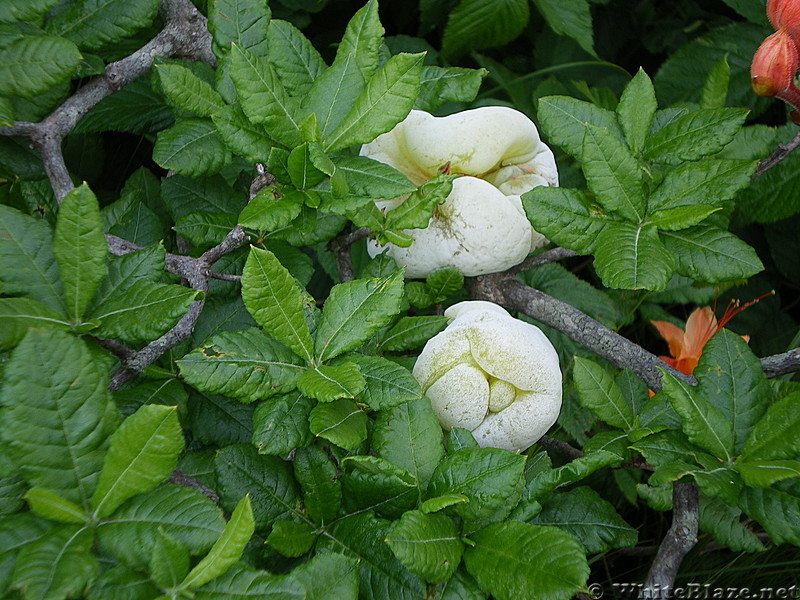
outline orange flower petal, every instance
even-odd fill
[[[717,331],[717,320],[711,307],[703,307],[697,309],[692,312],[687,320],[685,339],[685,344],[683,356],[699,358],[702,353],[703,348],[708,341]]]
[[[670,322],[664,321],[651,321],[651,323],[658,331],[661,336],[668,344],[670,353],[673,357],[678,358],[683,354],[684,348],[684,331]]]

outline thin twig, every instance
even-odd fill
[[[550,263],[577,256],[576,252],[561,247],[557,247],[527,258],[521,263],[509,269],[506,273],[513,274],[532,269]]]
[[[330,241],[327,249],[333,253],[337,269],[341,282],[352,281],[355,277],[350,255],[350,247],[355,241],[369,236],[370,232],[367,228],[360,228],[351,232],[345,231]]]
[[[795,372],[800,371],[800,346],[785,353],[766,357],[760,359],[762,368],[768,378],[773,378]]]
[[[549,452],[555,452],[571,460],[582,457],[585,453],[566,442],[548,436],[544,436],[538,440],[537,444]]]
[[[775,150],[767,157],[759,162],[752,178],[760,177],[764,173],[778,164],[792,152],[800,146],[800,131],[786,144],[779,144]]]

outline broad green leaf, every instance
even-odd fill
[[[289,22],[273,18],[270,22],[267,32],[267,40],[269,48],[269,58],[288,93],[296,97],[301,97],[307,93],[315,80],[326,67],[324,62],[319,53],[302,33]]]
[[[157,338],[171,328],[185,313],[202,292],[174,284],[155,283],[144,280],[137,280],[128,289],[97,306],[87,315],[87,320],[99,323],[94,333],[103,337],[113,338],[132,343],[147,342]]]
[[[627,431],[633,428],[634,416],[631,406],[627,402],[620,389],[610,374],[598,364],[590,360],[576,357],[573,368],[573,375],[580,402],[598,417],[610,425]]]
[[[220,508],[200,492],[192,488],[166,484],[148,493],[135,496],[119,507],[115,512],[113,518],[100,523],[97,529],[100,546],[125,563],[143,567],[147,565],[151,557],[156,535],[159,528],[188,547],[192,555],[206,552],[221,534],[225,524]]]
[[[555,243],[581,254],[590,254],[594,252],[599,234],[615,222],[606,216],[598,206],[592,205],[582,192],[566,188],[539,186],[522,195],[523,207],[530,222],[536,230],[549,238]]]
[[[157,597],[159,590],[151,581],[150,577],[142,572],[135,570],[123,565],[118,565],[105,571],[92,582],[91,590],[88,591],[86,598],[90,600],[101,600],[112,597],[119,600],[143,600]]]
[[[205,584],[200,588],[192,590],[195,600],[240,600],[248,598],[255,600],[308,600],[302,585],[296,581],[292,575],[274,575],[266,571],[253,569],[240,562],[232,567],[222,575]]]
[[[618,466],[622,462],[622,458],[611,452],[599,450],[575,459],[560,467],[545,469],[535,475],[527,485],[523,499],[527,501],[542,500],[548,494],[559,487],[577,482],[585,478],[592,473],[602,468]]]
[[[264,125],[270,136],[286,146],[293,148],[301,142],[299,122],[296,118],[297,110],[297,101],[290,97],[283,86],[273,66],[268,62],[234,43],[231,52],[231,76],[245,114],[252,122]]]
[[[209,339],[177,362],[182,376],[189,384],[200,390],[214,394],[221,394],[247,402],[267,398],[277,393],[286,393],[293,389],[299,376],[303,373],[304,367],[302,360],[286,347],[255,328],[242,331],[221,333]]]
[[[722,209],[718,207],[698,205],[687,205],[655,211],[648,216],[647,222],[653,225],[662,231],[677,231],[697,225],[715,212]]]
[[[448,320],[445,316],[431,315],[427,316],[411,316],[401,317],[398,321],[383,337],[379,348],[384,351],[403,351],[419,348],[435,335],[444,329],[448,325]]]
[[[39,302],[26,298],[0,298],[0,349],[6,350],[14,347],[25,335],[30,327],[46,327],[66,330],[73,327],[68,318],[56,312]]]
[[[155,536],[152,554],[148,566],[152,580],[160,586],[166,588],[177,587],[184,579],[189,571],[190,565],[190,556],[187,548],[181,542],[165,533],[160,528]]]
[[[212,247],[222,242],[230,231],[237,223],[236,217],[230,214],[204,211],[195,211],[183,217],[175,223],[173,228],[176,233],[192,244],[199,247]]]
[[[323,403],[332,402],[337,399],[346,398],[352,399],[365,388],[366,382],[357,365],[351,362],[342,362],[335,365],[322,365],[305,370],[296,382],[298,390],[304,395],[318,400]]]
[[[334,287],[325,303],[320,322],[315,333],[315,356],[320,361],[328,360],[357,347],[369,338],[388,322],[400,309],[400,304],[403,294],[403,273],[400,269],[388,277],[361,279],[341,284]]]
[[[28,35],[20,38],[0,51],[0,96],[15,96],[23,98],[32,98],[41,94],[56,85],[69,80],[81,63],[81,55],[75,44],[62,37],[39,35]]]
[[[688,463],[696,462],[701,451],[689,441],[682,432],[673,430],[665,430],[645,437],[633,443],[632,448],[641,453],[650,464],[655,467],[661,467],[671,463],[682,462]]]
[[[461,0],[449,15],[442,39],[442,53],[449,58],[456,58],[470,51],[504,45],[520,35],[528,23],[529,15],[529,8],[527,0],[503,0],[499,1],[475,0]]]
[[[267,543],[282,555],[295,558],[303,555],[310,549],[316,539],[313,528],[307,523],[298,523],[291,521],[278,521],[274,525],[267,539]]]
[[[495,448],[464,448],[446,456],[439,464],[434,471],[428,486],[427,496],[432,497],[448,494],[462,494],[470,500],[467,504],[453,506],[453,511],[464,519],[477,519],[487,517],[496,511],[505,508],[510,512],[518,500],[524,485],[523,471],[526,457]]]
[[[20,1],[3,3],[0,7],[0,23],[17,23],[23,21],[28,21],[35,22],[45,13],[57,4],[57,0],[34,0],[25,2]]]
[[[626,86],[621,95],[616,110],[617,118],[622,129],[629,147],[635,152],[641,150],[648,134],[657,108],[657,100],[652,82],[646,72],[640,67],[636,74]]]
[[[53,240],[53,252],[59,267],[60,278],[63,286],[65,302],[71,318],[76,321],[80,318],[98,287],[106,271],[107,246],[103,232],[98,202],[85,182],[67,194],[63,199],[59,212]]]
[[[88,517],[81,507],[74,503],[62,497],[58,494],[45,488],[37,487],[32,487],[25,493],[24,497],[33,513],[44,518],[63,523],[73,523],[82,524],[87,522]]]
[[[791,152],[785,159],[753,181],[751,185],[740,193],[737,197],[737,205],[736,218],[742,223],[769,223],[790,217],[800,211],[800,198],[794,193],[797,187],[797,175],[800,162],[800,155]],[[787,144],[792,138],[794,131],[790,132],[781,128],[777,138],[771,146],[763,152],[762,156],[766,156],[777,143]],[[791,125],[796,131],[796,126]]]
[[[370,142],[379,135],[390,130],[407,116],[413,106],[418,91],[423,58],[422,54],[403,54],[392,56],[384,66],[369,79],[350,110],[332,132],[324,137],[325,141],[324,148],[326,152],[332,152],[352,145]]]
[[[701,530],[710,534],[717,542],[726,546],[735,552],[755,552],[764,550],[764,546],[754,533],[741,522],[741,510],[729,506],[721,501],[701,496],[699,506],[699,526]]]
[[[426,278],[426,286],[428,291],[437,302],[443,301],[448,297],[456,293],[463,287],[464,279],[459,270],[453,267],[442,267],[431,272]]]
[[[589,3],[585,0],[534,0],[534,4],[545,19],[550,28],[557,34],[569,36],[580,45],[582,49],[591,55],[595,55],[593,44],[593,30]]]
[[[330,135],[348,113],[363,90],[365,85],[365,80],[353,55],[349,53],[337,60],[316,79],[304,99],[301,112],[302,117],[312,113],[316,114],[320,134],[324,140]]]
[[[763,266],[755,250],[733,234],[708,224],[701,224],[694,227],[676,232],[662,232],[661,237],[667,250],[675,259],[677,272],[697,281],[711,283],[745,279],[763,270]]]
[[[351,194],[373,199],[375,198],[390,199],[410,193],[415,190],[415,186],[409,181],[407,177],[391,166],[369,158],[360,156],[337,156],[332,159],[340,171],[344,172]]]
[[[350,456],[341,461],[340,466],[343,472],[341,479],[345,511],[354,512],[372,510],[381,517],[397,518],[408,510],[416,506],[419,498],[418,483],[410,472],[383,459],[372,456]]]
[[[594,490],[587,486],[581,486],[569,491],[555,494],[543,503],[542,511],[530,522],[533,524],[555,526],[572,534],[589,554],[606,552],[610,549],[635,546],[637,541],[637,531],[625,522],[610,503],[599,496]]]
[[[337,49],[336,62],[340,62],[346,57],[351,57],[362,76],[364,81],[368,81],[378,66],[379,50],[383,37],[384,29],[379,20],[377,0],[369,0],[365,6],[358,10],[348,23],[342,39]]]
[[[464,546],[460,539],[455,523],[448,517],[442,514],[426,514],[417,510],[407,512],[393,526],[387,535],[386,540],[393,553],[410,571],[431,582],[443,582],[448,580],[459,565]]]
[[[309,561],[295,568],[292,572],[292,577],[305,587],[308,600],[357,600],[358,594],[358,561],[340,554],[331,553],[327,554],[317,554]]]
[[[175,406],[145,405],[125,420],[110,438],[110,445],[92,499],[92,507],[96,516],[103,517],[112,514],[117,507],[130,497],[151,490],[168,478],[177,464],[178,456],[183,449],[184,441]]]
[[[21,295],[41,303],[57,313],[64,314],[63,290],[58,271],[58,267],[51,248],[52,230],[42,220],[37,220],[10,207],[0,204],[0,277],[4,294]]]
[[[219,135],[227,147],[233,152],[252,162],[266,163],[272,146],[276,144],[262,126],[250,122],[242,111],[241,107],[237,105],[231,105],[216,110],[211,117]]]
[[[213,49],[218,58],[229,52],[232,42],[239,47],[247,49],[255,55],[266,59],[268,46],[268,36],[271,13],[266,0],[215,0],[209,3],[208,18],[208,27],[213,37]]]
[[[421,229],[427,227],[431,217],[436,207],[444,202],[452,190],[452,183],[456,176],[451,175],[439,175],[421,186],[411,194],[398,206],[387,213],[385,227],[389,229]]]
[[[716,206],[733,198],[736,192],[748,186],[755,168],[755,161],[712,159],[706,159],[701,161],[686,164],[668,171],[664,179],[649,197],[648,202],[651,211],[701,204]]]
[[[286,226],[299,215],[305,198],[299,191],[292,191],[280,198],[275,198],[271,188],[261,189],[240,214],[239,219],[239,224],[246,228],[264,231],[270,231],[282,228]]]
[[[796,546],[800,544],[800,528],[796,516],[800,511],[800,492],[795,481],[789,487],[778,483],[778,489],[745,487],[738,499],[739,506],[747,516],[761,524],[774,544],[790,543]]]
[[[667,395],[674,409],[680,416],[682,420],[681,427],[691,442],[708,451],[716,457],[731,460],[734,449],[733,427],[723,413],[686,384],[665,371],[662,376],[663,389]]]
[[[413,108],[433,113],[445,102],[471,102],[477,94],[484,78],[489,72],[485,69],[469,69],[457,67],[423,66],[420,82],[420,91]]]
[[[410,372],[404,367],[382,357],[359,354],[353,354],[342,357],[341,362],[346,361],[357,365],[366,383],[366,387],[356,396],[356,401],[366,403],[371,410],[383,410],[421,398],[423,394],[420,385]]]
[[[735,468],[741,476],[744,483],[749,486],[754,487],[769,487],[775,482],[781,480],[800,476],[800,461],[794,460],[767,460],[763,461],[758,461],[736,462]]]
[[[720,151],[726,145],[731,142],[741,127],[748,113],[747,109],[731,108],[720,108],[718,109],[701,109],[683,116],[661,129],[648,138],[643,149],[643,157],[649,161],[672,165],[679,165],[684,162],[697,160]]]
[[[617,121],[616,115],[611,111],[596,106],[590,103],[566,96],[548,96],[540,99],[538,105],[538,118],[545,136],[549,143],[559,146],[580,160],[586,124],[606,129],[621,142],[624,138],[624,134]]]
[[[734,436],[734,451],[738,454],[769,406],[772,395],[768,381],[762,370],[760,362],[750,349],[747,343],[731,331],[724,329],[715,334],[704,346],[702,355],[693,373],[698,381],[697,392],[721,411],[726,420],[731,423]],[[794,456],[787,454],[779,458],[789,458]],[[776,457],[758,456],[759,459]]]
[[[313,353],[313,345],[310,332],[306,323],[303,308],[303,298],[293,277],[280,263],[273,253],[252,246],[242,276],[242,296],[246,307],[258,324],[264,328],[265,332],[290,348],[303,359],[311,363]]]
[[[594,265],[604,284],[609,287],[627,289],[644,289],[657,291],[665,289],[675,269],[675,261],[659,238],[657,229],[652,225],[637,225],[626,223],[615,223],[602,230],[597,237]]]
[[[742,448],[739,460],[749,461],[783,459],[793,458],[800,454],[800,401],[800,392],[794,392],[772,404],[765,413],[752,427]]]
[[[162,90],[171,103],[178,108],[189,112],[200,117],[207,117],[226,106],[221,96],[207,83],[194,74],[189,68],[176,64],[157,64],[155,68]]]
[[[224,573],[241,558],[243,552],[254,531],[254,518],[249,496],[245,495],[237,505],[221,536],[214,544],[209,552],[187,575],[180,587],[187,589],[199,587]]]
[[[438,419],[432,410],[430,400],[422,398],[379,412],[376,418],[372,434],[372,450],[380,457],[411,472],[422,487],[427,485],[434,470],[444,454],[442,441],[443,435]]]
[[[256,530],[269,528],[275,521],[287,519],[298,509],[297,491],[290,464],[277,457],[260,455],[252,444],[230,446],[219,451],[216,458],[216,466],[221,506],[231,512],[244,495],[250,495]]]
[[[220,137],[212,121],[208,119],[186,118],[178,121],[173,127],[159,132],[153,151],[153,159],[159,166],[186,176],[194,177],[217,173],[232,160],[231,154]]]
[[[145,0],[134,2],[107,0],[81,0],[72,4],[65,10],[58,13],[46,23],[48,32],[62,36],[72,41],[84,50],[96,50],[106,45],[123,39],[151,23],[156,14],[159,4],[158,0]]]
[[[709,72],[707,77],[701,90],[700,101],[700,107],[710,109],[721,108],[725,106],[730,79],[731,70],[725,55],[713,67]]]
[[[22,548],[18,554],[11,587],[25,589],[25,598],[64,598],[77,595],[98,573],[100,568],[96,559],[91,552],[93,537],[91,529],[72,525],[64,525],[50,532],[43,538]]]
[[[31,485],[46,488],[86,509],[102,465],[109,437],[118,423],[118,413],[106,389],[108,378],[105,367],[83,341],[63,332],[49,329],[30,331],[13,352],[4,370],[5,384],[0,392],[0,435],[10,456],[21,473]]]
[[[13,466],[10,461],[4,458],[0,458],[0,468],[3,471],[0,477],[0,516],[5,515],[12,515],[20,511],[24,506],[23,495],[29,487],[25,481],[20,475],[11,473]]]
[[[94,307],[129,289],[134,282],[139,280],[158,281],[163,274],[166,254],[165,249],[161,243],[121,256],[108,255],[106,274],[88,310],[93,311]]]
[[[464,561],[468,571],[482,587],[499,600],[517,600],[521,598],[535,598],[542,600],[567,600],[573,596],[584,586],[589,575],[589,569],[583,549],[569,534],[554,527],[537,526],[513,521],[491,525],[469,536],[475,546],[468,546],[464,552]]]
[[[255,407],[227,397],[192,391],[189,396],[188,407],[188,427],[192,432],[193,438],[202,443],[216,447],[222,447],[233,444],[250,442],[253,434],[252,421]]]
[[[367,436],[367,428],[368,416],[353,401],[345,398],[341,398],[329,403],[318,404],[311,412],[309,419],[309,424],[311,432],[347,450],[355,450]]]
[[[289,155],[287,163],[287,169],[292,183],[296,188],[301,189],[309,188],[318,184],[325,179],[325,174],[316,167],[312,162],[310,146],[307,141],[292,150]]]
[[[301,448],[308,445],[312,438],[308,425],[308,419],[314,404],[313,400],[304,396],[295,390],[287,394],[272,397],[258,405],[253,415],[253,425],[252,442],[258,449],[259,453],[286,456],[295,448]]]
[[[392,553],[385,540],[392,522],[373,517],[370,513],[362,513],[339,520],[323,534],[321,541],[325,549],[358,559],[360,598],[371,598],[375,600],[417,600],[425,595],[423,582],[417,577],[409,572]]]
[[[303,502],[307,513],[315,522],[324,525],[334,521],[341,507],[342,493],[340,475],[338,468],[326,451],[315,444],[306,448],[298,449],[292,462],[295,476],[303,492]]]

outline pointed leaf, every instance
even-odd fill
[[[648,199],[650,211],[661,210],[698,204],[718,205],[733,198],[737,191],[748,186],[755,168],[755,161],[713,159],[707,159],[700,161],[686,164],[668,171],[663,180]]]
[[[311,398],[315,398],[321,402],[331,402],[340,398],[353,398],[364,389],[366,383],[357,365],[351,362],[342,362],[336,365],[322,365],[318,367],[308,369],[298,378],[297,383],[298,390],[303,394]]]
[[[800,494],[796,484],[784,487],[781,483],[779,489],[745,487],[738,499],[739,506],[747,516],[758,521],[769,535],[771,540],[775,544],[790,543],[796,546],[800,544],[800,528],[796,516],[800,511]]]
[[[708,74],[701,91],[700,100],[700,104],[701,108],[715,109],[724,107],[726,103],[731,74],[731,70],[727,60],[727,54],[718,60]]]
[[[63,523],[75,523],[82,524],[89,520],[85,512],[76,504],[45,488],[36,487],[32,487],[25,493],[24,498],[27,501],[32,512],[38,516],[42,517]]]
[[[309,419],[310,431],[318,436],[328,440],[346,450],[355,450],[367,436],[367,416],[353,401],[346,399],[339,399],[329,403],[319,404],[312,410]]]
[[[538,110],[538,118],[547,140],[551,143],[559,146],[574,157],[580,159],[585,131],[587,124],[606,129],[621,142],[624,138],[624,134],[617,121],[616,115],[611,111],[596,106],[587,102],[564,96],[549,96],[539,99]]]
[[[156,14],[159,4],[158,0],[144,0],[132,3],[107,0],[82,0],[71,5],[65,10],[58,13],[47,22],[47,30],[71,40],[85,50],[95,50],[103,46],[130,36],[139,29],[150,24]]]
[[[348,23],[345,32],[337,50],[336,63],[346,56],[351,56],[362,76],[365,81],[369,80],[378,65],[379,48],[383,38],[384,29],[379,20],[377,0],[369,0],[365,6],[358,10]]]
[[[274,575],[262,570],[257,570],[240,563],[231,568],[222,575],[212,580],[200,588],[192,590],[195,600],[241,600],[250,598],[254,600],[308,600],[302,586],[290,575]]]
[[[800,476],[800,461],[792,460],[767,460],[762,461],[736,462],[735,467],[745,484],[752,487],[769,487],[775,482],[781,480]]]
[[[155,68],[162,90],[172,104],[181,109],[200,117],[207,117],[226,106],[221,96],[207,83],[194,74],[189,68],[176,64],[157,64]]]
[[[764,550],[764,546],[754,533],[740,521],[742,514],[738,508],[731,507],[721,501],[701,496],[699,508],[699,526],[701,530],[709,533],[718,543],[723,544],[735,552],[755,552]]]
[[[426,514],[420,511],[409,511],[395,523],[387,535],[386,540],[395,555],[410,571],[431,582],[443,582],[448,580],[459,565],[464,546],[460,539],[455,523],[448,517],[442,514]]]
[[[46,327],[67,330],[73,326],[66,317],[54,311],[42,303],[26,298],[0,298],[0,350],[6,350],[14,347],[25,335],[31,327]]]
[[[188,573],[190,565],[190,556],[187,548],[181,542],[165,533],[162,529],[158,529],[155,538],[151,558],[148,565],[150,574],[153,581],[162,587],[170,588],[178,586]]]
[[[46,92],[49,88],[70,79],[80,65],[81,55],[74,43],[62,37],[38,35],[26,35],[0,50],[0,96],[15,96],[25,98],[32,98]]]
[[[266,163],[273,145],[277,144],[268,134],[264,127],[250,122],[239,105],[228,105],[217,110],[210,116],[219,135],[227,147],[233,152],[243,157],[248,161]]]
[[[295,448],[303,448],[311,442],[312,438],[308,425],[308,420],[315,401],[302,395],[297,390],[277,397],[272,397],[258,405],[253,415],[253,427],[252,442],[258,449],[259,453],[286,456]]]
[[[620,125],[625,134],[625,139],[632,150],[637,153],[643,146],[650,129],[657,107],[657,102],[654,88],[651,80],[640,66],[637,73],[626,86],[621,95],[616,111]]]
[[[322,525],[332,522],[336,517],[341,506],[342,494],[340,475],[337,465],[332,461],[327,452],[317,445],[313,445],[306,448],[298,449],[293,460],[294,474],[302,490],[305,509],[313,520]]]
[[[326,67],[324,62],[319,53],[302,33],[289,22],[273,18],[270,22],[267,32],[267,38],[269,49],[269,58],[289,94],[296,97],[301,97],[307,93],[314,81]]]
[[[660,241],[657,229],[652,225],[636,225],[628,223],[617,223],[607,227],[598,235],[594,266],[604,283],[611,288],[661,290],[666,288],[675,268],[673,257]]]
[[[265,231],[272,231],[286,226],[299,215],[305,198],[299,191],[293,191],[278,199],[275,198],[270,188],[261,189],[240,214],[239,219],[239,224],[247,228]]]
[[[358,600],[358,561],[340,554],[331,553],[327,554],[318,554],[308,562],[292,570],[292,577],[305,587],[308,600]]]
[[[208,27],[213,37],[213,46],[215,53],[218,57],[227,54],[231,47],[232,42],[260,57],[266,57],[268,45],[268,35],[271,13],[266,0],[215,0],[209,4],[208,17]]]
[[[446,327],[449,321],[446,317],[434,315],[427,316],[401,317],[398,321],[383,337],[380,348],[385,351],[400,351],[416,349],[424,345],[427,341]]]
[[[651,213],[647,221],[662,231],[677,231],[692,227],[700,223],[712,214],[722,209],[721,208],[712,206],[694,205],[696,206],[683,206],[656,211]]]
[[[153,149],[153,159],[159,166],[186,176],[193,177],[217,173],[232,160],[231,154],[220,137],[212,121],[208,119],[188,118],[179,120],[172,128],[160,131]]]
[[[595,362],[575,356],[574,370],[573,375],[578,393],[579,400],[598,417],[610,425],[625,430],[629,430],[633,427],[634,417],[633,412],[615,381],[608,372]]]
[[[585,0],[534,0],[534,4],[545,19],[552,30],[557,34],[569,36],[579,44],[581,48],[591,55],[595,55],[593,47],[593,34],[592,21],[589,3]]]
[[[442,42],[442,53],[449,58],[454,58],[472,50],[501,46],[513,40],[523,31],[528,22],[529,16],[528,2],[524,0],[504,0],[500,1],[472,0],[461,0],[450,13],[444,32]]]
[[[361,354],[352,354],[340,359],[357,365],[366,383],[366,387],[356,396],[356,401],[365,403],[373,410],[385,410],[401,404],[421,398],[423,394],[420,385],[408,370],[394,362],[378,356],[368,356]]]
[[[749,434],[741,451],[740,460],[750,461],[794,458],[800,454],[800,396],[800,392],[795,392],[777,401],[768,408],[762,418],[756,422]]]
[[[398,206],[387,213],[385,228],[390,229],[421,229],[427,227],[431,217],[436,207],[444,202],[451,192],[455,175],[438,175],[421,186],[411,194]]]
[[[342,488],[345,508],[349,513],[373,509],[377,515],[389,518],[397,518],[417,504],[419,498],[418,483],[411,473],[383,459],[372,456],[348,456],[340,464],[342,471]]]
[[[322,139],[327,139],[352,108],[365,86],[365,80],[353,55],[349,52],[324,71],[314,82],[304,99],[300,115],[316,114],[319,131]]]
[[[316,536],[311,526],[307,523],[298,523],[291,521],[278,521],[274,525],[267,539],[267,543],[278,552],[284,556],[296,558],[301,556],[309,550],[316,540]]]

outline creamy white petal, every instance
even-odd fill
[[[445,430],[460,426],[472,431],[481,424],[488,410],[489,400],[489,385],[485,375],[479,368],[466,364],[460,364],[450,370],[441,377],[427,390],[426,395],[431,401],[433,409]]]

